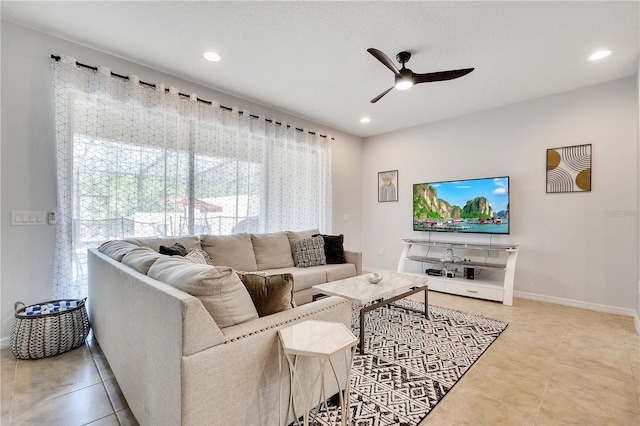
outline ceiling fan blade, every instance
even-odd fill
[[[370,103],[375,103],[392,90],[395,86],[390,87],[390,88],[383,92],[379,95],[371,100]]]
[[[468,68],[466,69],[462,69],[445,71],[430,73],[422,74],[418,74],[414,73],[413,78],[414,84],[429,82],[434,82],[439,81],[450,80],[458,78],[468,74],[474,70],[474,68]]]
[[[377,49],[373,48],[370,48],[366,50],[371,54],[377,59],[391,70],[394,74],[398,74],[399,72],[396,66],[395,65],[384,53]]]

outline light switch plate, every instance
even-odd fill
[[[11,226],[23,226],[46,225],[47,223],[47,211],[11,211]]]

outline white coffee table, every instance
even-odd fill
[[[364,305],[360,310],[360,332],[359,347],[361,355],[365,354],[364,335],[365,313],[390,304],[396,301],[421,291],[424,291],[424,314],[428,319],[428,286],[427,277],[410,274],[385,271],[381,273],[383,277],[379,283],[375,284],[370,283],[365,275],[358,276],[328,283],[313,286],[314,291],[313,300],[325,295],[330,296],[334,295],[346,298],[359,305]]]
[[[318,358],[320,362],[319,370],[310,388],[307,405],[304,409],[304,426],[308,425],[308,418],[315,387],[321,378],[322,384],[318,404],[319,405],[326,401],[324,377],[327,362],[331,366],[338,389],[340,408],[342,413],[341,424],[345,425],[350,424],[350,410],[349,406],[350,396],[350,382],[351,368],[358,340],[343,323],[313,320],[306,320],[282,329],[278,331],[281,347],[289,366],[290,391],[288,409],[284,419],[285,424],[291,409],[296,419],[300,416],[296,413],[293,395],[294,389],[294,383],[296,383],[300,392],[304,392],[304,388],[301,383],[296,370],[298,356],[306,356]],[[344,386],[344,396],[333,359],[343,353],[346,355],[346,382]]]

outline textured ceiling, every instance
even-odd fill
[[[1,1],[1,14],[5,19],[181,77],[203,85],[364,137],[633,75],[638,72],[639,42],[639,2],[572,2],[250,2],[92,2],[23,2]],[[382,50],[392,59],[403,49],[414,53],[407,67],[418,73],[473,67],[475,72],[456,80],[418,85],[404,92],[394,90],[374,105],[368,101],[393,85],[393,74],[366,51],[370,46]],[[586,60],[589,54],[604,47],[613,51],[611,56],[597,63]],[[216,64],[205,61],[201,54],[207,49],[217,50],[224,58]],[[358,122],[363,115],[372,118],[368,125]]]

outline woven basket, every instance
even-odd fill
[[[10,339],[10,346],[13,353],[18,359],[36,359],[53,356],[77,348],[83,344],[90,330],[90,326],[85,304],[86,299],[74,300],[69,299],[50,301],[35,305],[26,306],[21,302],[16,302],[14,307],[15,311],[15,318]],[[44,306],[49,304],[59,304],[64,305],[75,304],[76,306],[58,312],[44,313],[33,312],[34,307]],[[32,311],[27,315],[27,310]]]

